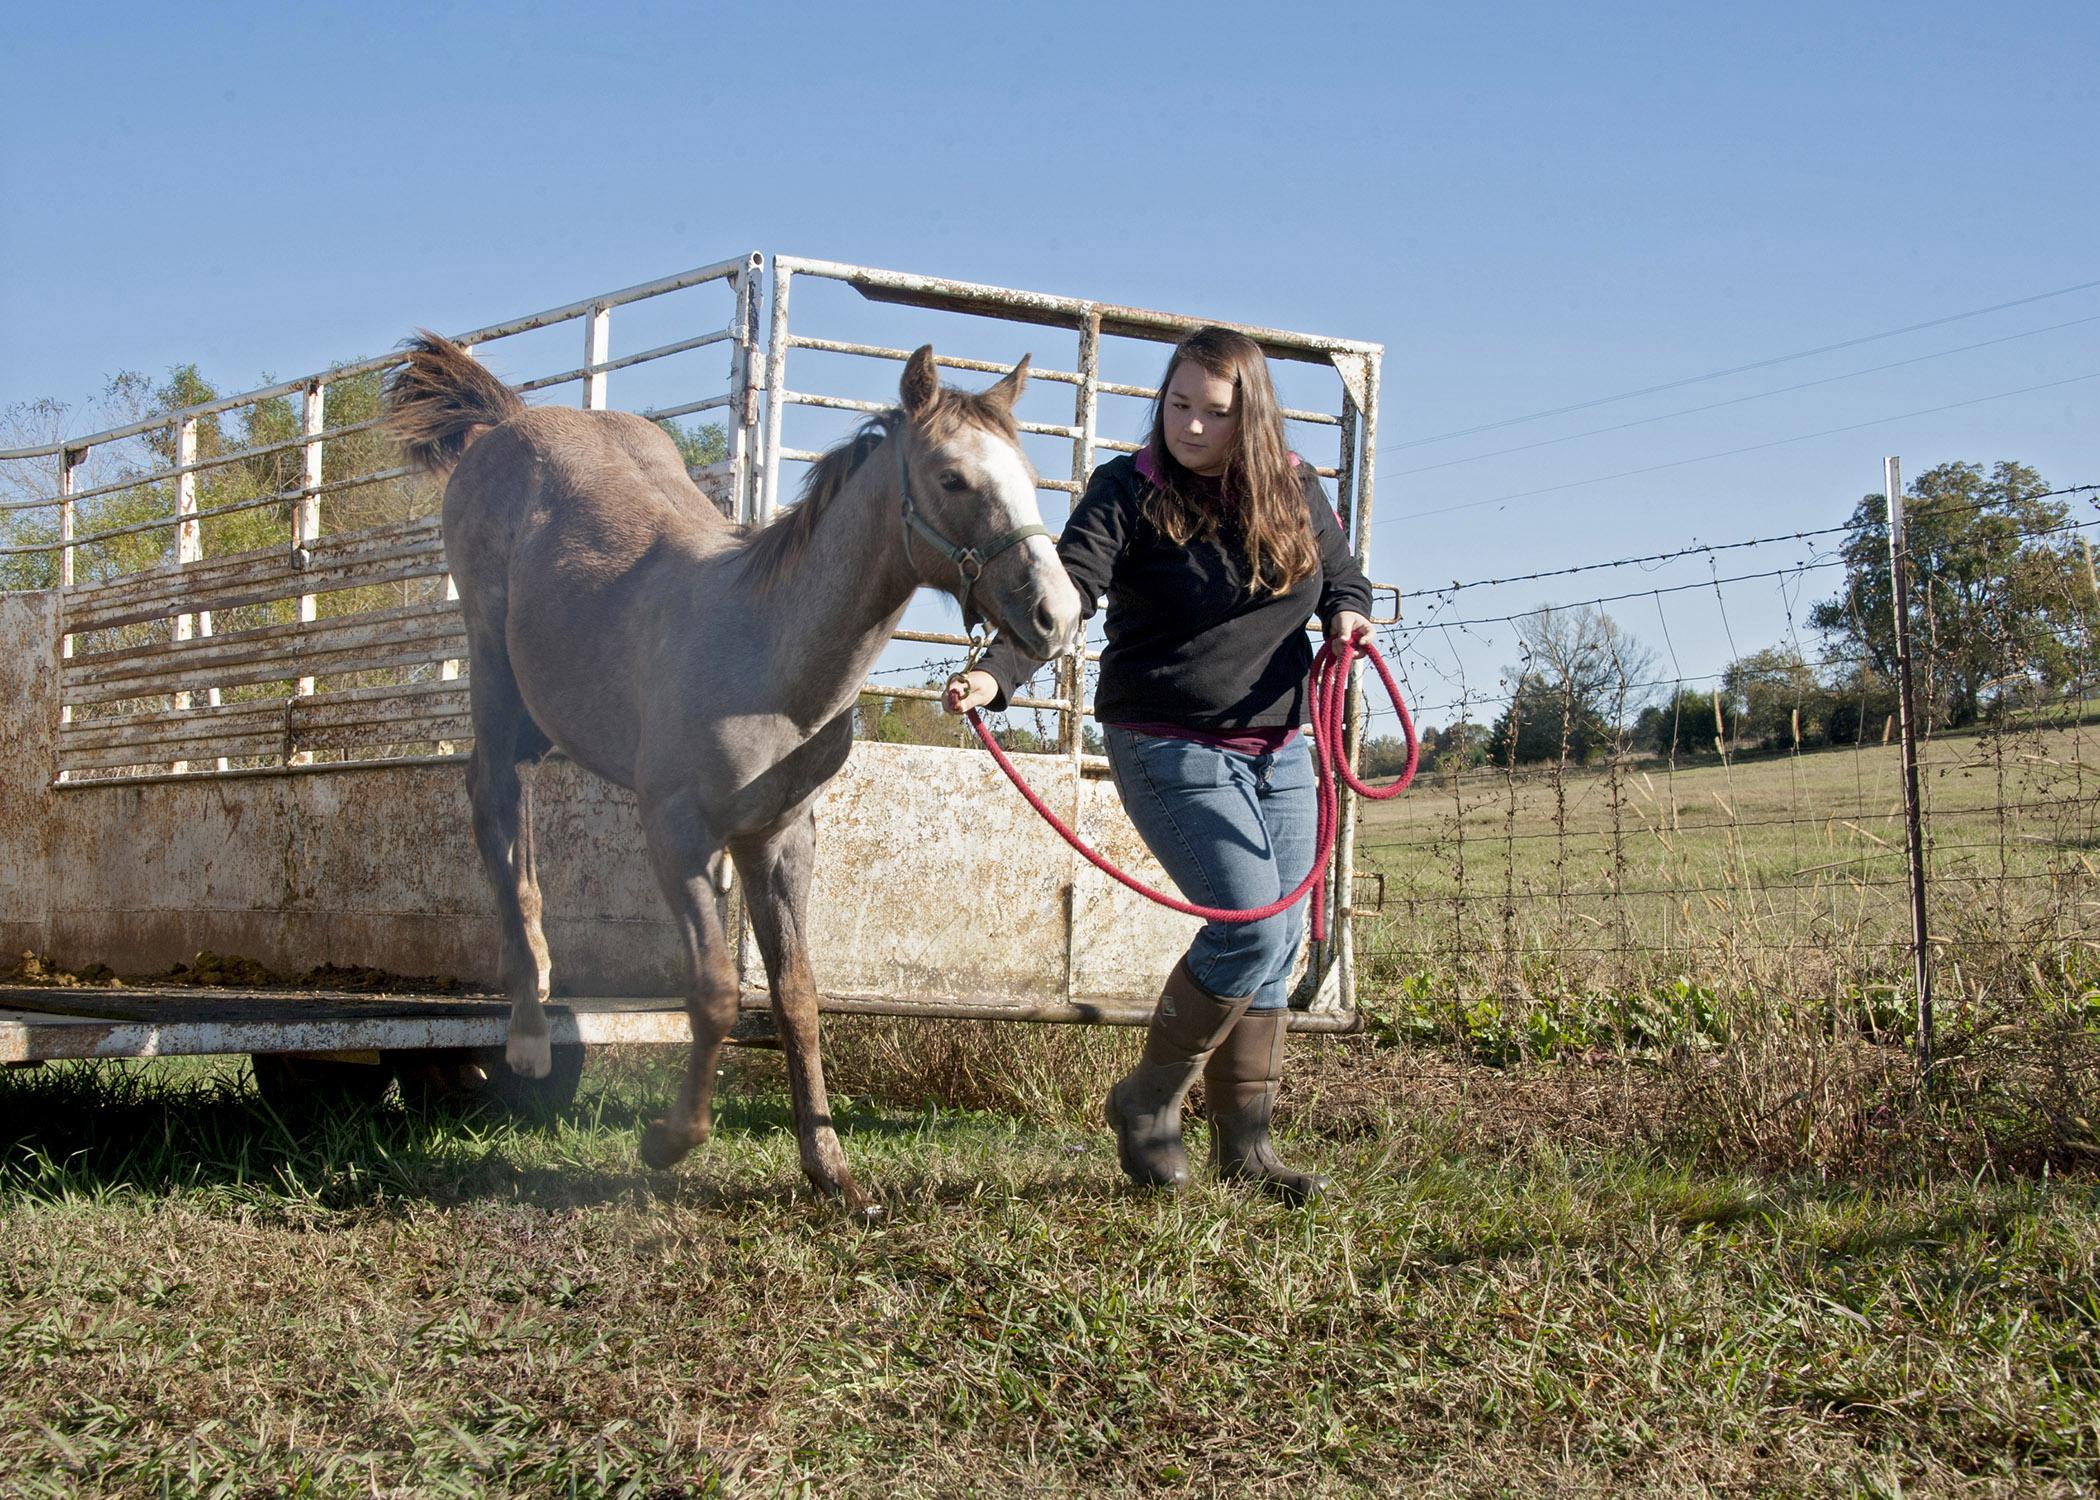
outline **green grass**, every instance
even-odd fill
[[[0,1494],[916,1494],[2074,1494],[2100,1483],[2100,1196],[2089,1181],[1886,1173],[1864,1184],[1707,1168],[1669,1143],[1640,1074],[1615,1068],[1488,1071],[1352,1041],[1294,1052],[1285,1144],[1338,1179],[1333,1199],[1298,1213],[1204,1183],[1174,1199],[1123,1192],[1105,1135],[1069,1116],[1047,1123],[835,1100],[848,1153],[889,1211],[881,1228],[854,1230],[802,1188],[773,1055],[735,1054],[716,1138],[674,1175],[639,1170],[634,1131],[671,1088],[674,1052],[615,1055],[592,1070],[576,1114],[548,1132],[392,1109],[294,1128],[267,1112],[230,1063],[47,1069],[0,1081]]]
[[[1783,995],[1808,1004],[1854,1001],[1883,1027],[1904,1026],[1905,1003],[1888,1004],[1909,981],[1909,897],[1898,749],[1878,746],[1668,766],[1652,759],[1611,766],[1426,778],[1396,802],[1366,806],[1356,864],[1386,876],[1385,914],[1364,923],[1359,952],[1386,989],[1417,979],[1442,995],[1507,998],[1607,992],[1651,997],[1682,984],[1723,996]],[[1938,984],[1950,1003],[2079,997],[2100,975],[2093,939],[2100,902],[2100,736],[2081,726],[2047,728],[2016,720],[1998,732],[1943,736],[1923,748],[1930,878],[1928,907]]]

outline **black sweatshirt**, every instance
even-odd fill
[[[1251,592],[1244,546],[1230,522],[1215,539],[1176,544],[1143,519],[1140,502],[1152,486],[1131,454],[1098,466],[1058,541],[1058,553],[1081,596],[1083,614],[1090,615],[1105,592],[1108,608],[1095,711],[1102,723],[1161,723],[1209,731],[1296,726],[1304,721],[1312,650],[1304,630],[1309,616],[1327,622],[1344,609],[1368,614],[1370,590],[1311,465],[1298,466],[1321,568],[1282,595]],[[977,665],[999,684],[991,708],[998,711],[1041,664],[1001,638]]]

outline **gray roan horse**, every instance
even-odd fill
[[[930,345],[908,359],[898,405],[815,462],[798,505],[752,531],[725,520],[689,479],[674,441],[651,422],[630,413],[530,407],[458,345],[427,333],[412,341],[386,392],[389,420],[414,466],[445,477],[442,530],[468,633],[474,743],[468,773],[474,832],[496,898],[510,1011],[507,1060],[527,1077],[549,1072],[548,964],[523,768],[555,746],[576,763],[636,794],[649,858],[683,944],[693,1049],[674,1107],[644,1130],[639,1153],[650,1168],[667,1168],[707,1138],[718,1051],[739,1010],[739,973],[715,905],[725,850],[742,878],[789,1073],[801,1163],[812,1183],[862,1215],[876,1212],[850,1173],[830,1118],[819,1051],[817,994],[807,955],[807,899],[815,856],[814,796],[847,760],[858,691],[920,585],[955,590],[1028,653],[1049,657],[1075,636],[1080,602],[1041,525],[1033,472],[1021,452],[1012,408],[1026,380],[1027,359],[985,393],[942,389]]]

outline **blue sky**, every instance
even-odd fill
[[[383,350],[418,323],[459,330],[758,247],[1378,340],[1388,349],[1373,573],[1410,589],[1841,522],[1893,452],[1911,474],[1941,460],[2021,458],[2058,485],[2099,481],[2100,287],[2041,297],[2100,277],[2093,78],[2100,14],[2092,5],[1415,6],[786,6],[17,7],[0,73],[0,403],[47,395],[83,401],[110,372],[194,362],[227,388]],[[1688,675],[1783,634],[1788,598],[1771,582],[1617,608],[1658,649],[1665,626]],[[1709,577],[1698,561],[1460,596],[1477,615]],[[1443,435],[2036,296],[2029,304],[1699,384],[1452,439]],[[1506,634],[1482,626],[1457,647],[1475,678],[1515,658]],[[1828,590],[1824,573],[1795,582],[1797,614]],[[1805,558],[1800,546],[1754,554],[1765,568]]]

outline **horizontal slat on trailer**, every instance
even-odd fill
[[[428,724],[450,728],[469,713],[469,695],[463,678],[397,686],[384,686],[189,708],[75,720],[60,728],[60,748],[67,753],[154,743],[176,736],[269,731],[283,734],[288,708],[295,740],[321,730],[338,730],[364,725],[389,727]]]
[[[65,596],[65,629],[78,634],[165,618],[176,614],[224,610],[281,599],[439,575],[445,571],[442,532],[434,517],[318,539],[307,548],[307,564],[302,567],[289,547],[279,546],[181,566],[171,566],[71,590]]]
[[[400,669],[466,657],[465,637],[455,631],[323,652],[315,651],[255,664],[226,667],[204,664],[186,672],[144,676],[68,691],[66,701],[77,706],[159,696],[174,691],[191,691],[277,681],[293,675],[328,675]]]
[[[173,738],[153,746],[118,747],[68,753],[61,764],[70,773],[157,766],[164,771],[170,761],[213,764],[221,757],[240,759],[276,757],[282,749],[282,734],[258,733],[241,734],[220,733]]]
[[[468,690],[460,679],[319,694],[80,720],[60,727],[60,763],[68,771],[108,770],[180,760],[195,761],[284,755],[301,751],[391,747],[407,743],[452,741],[463,747],[473,739]]]
[[[170,692],[274,681],[298,676],[380,669],[433,660],[464,659],[467,655],[464,623],[455,602],[431,601],[423,604],[147,646],[68,661],[60,672],[63,701],[74,704],[109,702]]]
[[[295,748],[299,750],[329,750],[443,740],[457,742],[461,750],[471,743],[473,731],[471,718],[463,715],[438,719],[403,720],[390,723],[362,723],[312,728],[298,735]]]
[[[316,1052],[502,1046],[507,1033],[507,1004],[317,996],[281,1004],[234,1008],[236,1013],[197,1020],[185,1012],[227,1010],[207,996],[166,995],[150,1017],[113,1019],[8,1006],[9,995],[0,990],[0,1064],[47,1060],[159,1057],[237,1053]],[[644,996],[635,1000],[558,1002],[548,1008],[549,1031],[555,1044],[685,1043],[692,1033],[683,1008],[676,1000]],[[760,1034],[763,1025],[753,1017],[745,1033]]]
[[[360,724],[445,723],[465,717],[469,710],[469,695],[463,678],[395,687],[360,689],[293,699],[294,728],[301,731],[353,727]]]
[[[59,748],[70,765],[72,756],[99,751],[154,746],[179,740],[195,740],[217,735],[273,734],[282,739],[286,717],[284,698],[220,705],[203,705],[189,709],[75,720],[60,727]]]
[[[143,642],[105,651],[75,655],[63,665],[64,681],[85,684],[131,676],[157,662],[208,657],[231,664],[264,659],[274,653],[325,640],[333,633],[342,633],[347,644],[353,633],[399,625],[404,635],[417,633],[419,627],[433,620],[460,620],[458,604],[439,598],[305,621],[290,620],[177,641]]]

